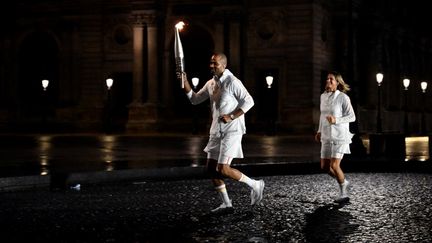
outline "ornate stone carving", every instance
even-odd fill
[[[158,15],[155,11],[136,11],[131,14],[130,19],[131,23],[135,26],[138,26],[142,27],[145,25],[157,25]]]
[[[110,18],[106,20],[105,25],[105,51],[108,53],[119,52],[123,52],[127,51],[131,49],[132,41],[132,30],[128,20],[127,16],[116,16]]]
[[[144,14],[142,13],[136,12],[138,13],[132,13],[130,17],[130,22],[131,22],[133,26],[142,27],[145,25],[145,21]]]
[[[274,46],[280,44],[280,38],[282,35],[278,34],[283,30],[282,25],[284,21],[283,13],[279,11],[275,11],[274,9],[269,9],[262,11],[253,13],[250,17],[249,22],[250,24],[248,28],[247,34],[250,41],[251,47],[265,47]]]
[[[122,46],[128,44],[132,39],[132,35],[131,30],[129,26],[124,24],[121,24],[114,27],[112,33],[112,38],[116,44]]]

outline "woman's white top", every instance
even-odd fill
[[[321,142],[325,143],[342,144],[351,144],[353,135],[349,130],[349,123],[355,121],[356,118],[349,96],[342,92],[338,90],[334,92],[325,92],[321,94],[320,101],[320,112],[319,128],[318,130],[321,134]],[[336,118],[336,123],[331,125],[325,117],[332,115]]]

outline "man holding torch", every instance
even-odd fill
[[[244,114],[254,105],[253,99],[240,80],[237,78],[226,68],[227,64],[227,57],[222,53],[217,53],[211,56],[210,65],[210,70],[213,76],[197,93],[193,91],[187,79],[187,75],[183,72],[179,77],[184,83],[184,90],[192,104],[200,104],[209,98],[212,115],[212,123],[210,129],[210,134],[208,143],[204,150],[207,154],[207,169],[211,176],[214,185],[222,200],[222,204],[218,207],[212,210],[212,212],[219,212],[227,210],[232,210],[232,202],[228,195],[223,178],[230,178],[247,184],[251,189],[251,205],[256,205],[260,204],[263,198],[264,180],[255,180],[250,178],[238,170],[230,166],[233,158],[243,158],[243,154],[241,142],[243,135],[246,131]]]

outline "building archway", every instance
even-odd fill
[[[54,116],[54,112],[58,102],[59,84],[59,49],[56,41],[48,32],[34,32],[25,37],[18,50],[18,68],[17,77],[18,83],[16,93],[18,101],[18,106],[17,113],[19,121],[31,120],[35,121],[49,117]],[[49,85],[45,91],[42,89],[42,82],[43,78],[49,80]]]
[[[254,96],[255,106],[257,117],[255,124],[257,130],[262,131],[269,135],[275,135],[277,128],[278,116],[279,104],[278,106],[279,94],[278,96],[279,90],[280,76],[278,68],[257,68],[255,71],[256,88]],[[267,76],[273,77],[271,85],[268,85],[266,81]]]

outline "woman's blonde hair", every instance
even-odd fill
[[[347,84],[345,82],[342,77],[342,76],[339,72],[333,71],[331,71],[327,74],[330,74],[334,75],[337,82],[338,82],[337,89],[342,92],[346,93],[346,92],[350,91],[350,86]]]

